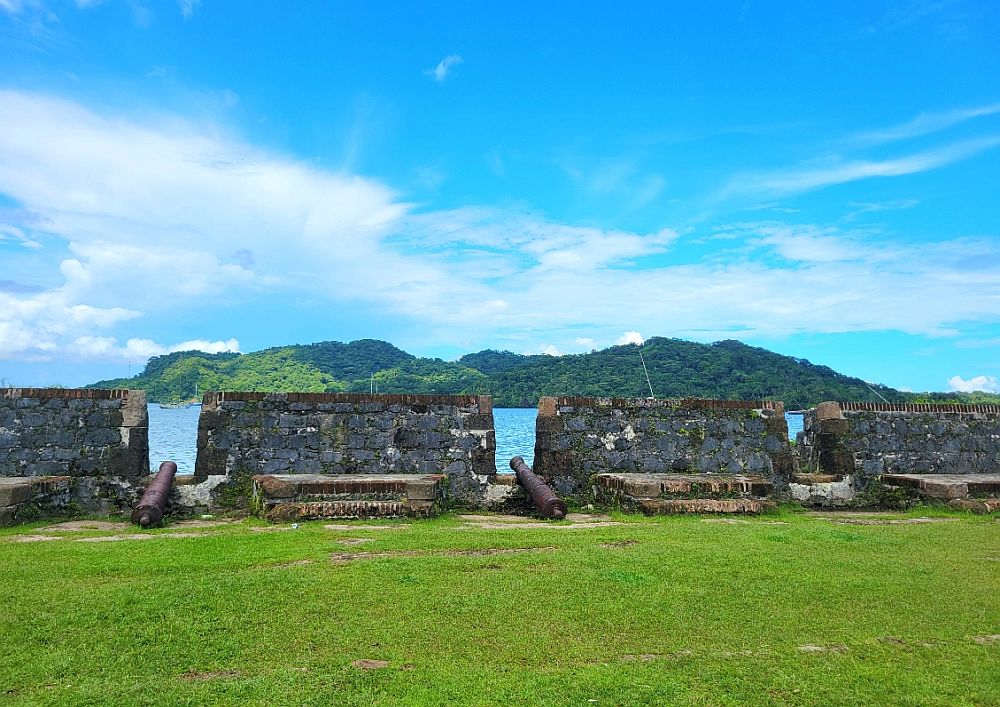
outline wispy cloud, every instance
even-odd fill
[[[423,74],[432,77],[437,83],[443,83],[450,73],[453,67],[463,63],[463,58],[458,54],[446,56],[433,68],[424,70]]]
[[[977,107],[934,113],[923,113],[904,123],[884,129],[866,132],[849,139],[848,142],[856,146],[867,146],[909,139],[941,131],[960,123],[979,117],[988,116],[1000,113],[1000,102]]]
[[[921,202],[917,199],[907,198],[909,199],[897,199],[879,202],[852,202],[848,205],[854,209],[844,217],[844,221],[851,221],[855,220],[860,216],[867,213],[874,213],[904,210],[912,208],[918,205]]]
[[[899,176],[918,173],[942,167],[971,157],[1000,145],[1000,135],[959,142],[897,158],[884,160],[865,160],[833,161],[828,165],[817,166],[805,165],[788,169],[765,172],[741,174],[731,179],[728,183],[715,197],[721,199],[743,195],[787,196],[806,192],[821,188],[871,178]]]
[[[196,9],[200,2],[200,0],[178,0],[178,5],[185,20],[189,20],[193,18]]]

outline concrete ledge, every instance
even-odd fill
[[[893,487],[914,489],[927,497],[942,499],[965,499],[971,495],[992,496],[1000,495],[1000,473],[996,474],[885,474],[880,478],[883,485]]]
[[[266,511],[265,518],[275,522],[285,522],[295,520],[338,518],[374,518],[403,517],[429,511],[421,502],[411,510],[407,503],[398,501],[358,501],[342,500],[340,501],[324,501],[290,502],[278,503]]]
[[[72,485],[72,478],[68,476],[40,476],[38,477],[0,477],[0,525],[10,525],[16,523],[21,512],[33,504],[41,507],[66,505]]]
[[[445,501],[444,474],[419,475],[413,474],[359,475],[283,474],[279,475],[258,475],[253,477],[253,504],[265,518],[275,521],[319,518],[424,516],[432,515]]]
[[[777,507],[774,502],[757,499],[644,499],[639,502],[639,506],[643,513],[650,515],[700,513],[748,514],[756,514]]]
[[[596,487],[613,495],[623,495],[635,498],[649,498],[679,496],[728,496],[733,495],[763,497],[770,494],[773,487],[769,481],[759,476],[691,474],[670,474],[602,473],[594,476],[593,481]]]

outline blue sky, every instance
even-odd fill
[[[912,390],[999,390],[1000,342],[1000,5],[975,1],[811,3],[712,2],[696,8],[639,2],[530,3],[222,2],[215,0],[0,0],[0,378],[13,385],[75,385],[139,370],[150,355],[186,348],[251,351],[288,343],[380,337],[418,354],[449,358],[485,348],[566,355],[652,335],[710,342],[729,337],[828,365],[866,380]]]

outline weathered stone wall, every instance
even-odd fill
[[[771,401],[677,400],[546,397],[540,400],[537,420],[534,470],[551,482],[560,494],[583,500],[590,495],[590,476],[599,473],[708,473],[751,474],[764,476],[779,488],[784,488],[792,471],[792,459],[782,402]]]
[[[125,508],[135,499],[135,485],[144,482],[149,473],[148,417],[145,391],[113,390],[13,388],[0,390],[0,477],[71,477],[70,496],[84,511],[109,512]]]
[[[199,421],[197,458],[193,483],[212,489],[212,501],[225,506],[246,503],[250,476],[258,474],[357,474],[446,473],[450,499],[475,506],[481,502],[488,479],[494,474],[496,441],[490,396],[448,396],[221,392],[205,394]],[[193,487],[186,492],[193,497],[197,493]]]
[[[1000,473],[1000,405],[962,405],[846,403],[827,402],[805,412],[802,432],[797,435],[802,465],[824,474],[853,476],[855,489],[865,489],[875,477],[887,473],[944,474]]]

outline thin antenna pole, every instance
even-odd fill
[[[642,353],[642,346],[640,343],[639,350],[640,360],[641,360],[647,382],[650,392],[650,397],[655,398],[651,384],[647,368]]]
[[[868,387],[871,392],[872,392],[884,402],[888,404],[890,402],[886,399],[873,388],[869,385],[866,382],[866,387]]]

